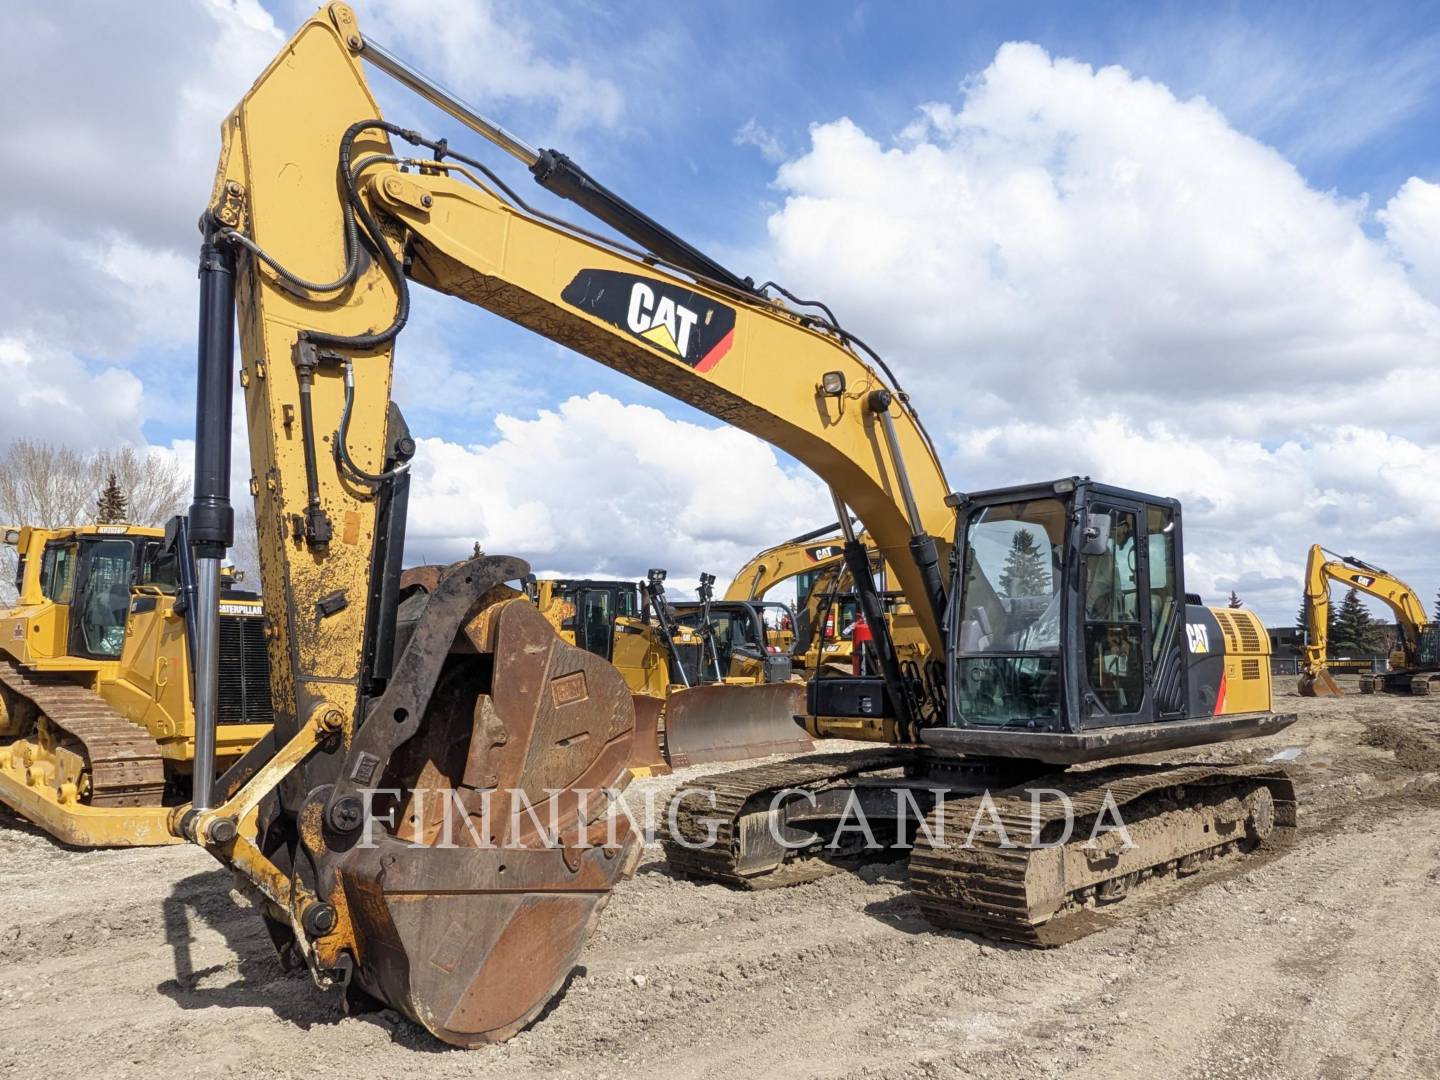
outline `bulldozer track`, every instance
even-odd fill
[[[682,785],[667,807],[666,820],[675,822],[674,832],[661,841],[669,865],[678,873],[753,889],[800,883],[831,872],[829,865],[818,858],[790,852],[780,867],[762,875],[745,874],[739,866],[746,853],[746,831],[741,824],[748,805],[758,798],[765,798],[790,787],[812,789],[852,778],[858,774],[903,766],[917,759],[914,750],[883,750],[815,755],[708,776]],[[715,832],[714,843],[708,842],[712,825]]]
[[[123,716],[92,691],[61,675],[42,674],[27,670],[8,660],[0,661],[0,680],[9,690],[31,702],[48,721],[78,743],[92,785],[86,804],[101,807],[135,807],[160,806],[166,782],[160,747],[148,733]]]
[[[1114,923],[1130,890],[1148,881],[1187,875],[1212,859],[1282,846],[1292,840],[1297,819],[1294,785],[1286,771],[1265,765],[1191,765],[1183,766],[1116,766],[1083,773],[1051,775],[994,795],[992,815],[977,798],[948,800],[932,813],[931,834],[954,842],[931,844],[922,832],[910,857],[911,886],[918,908],[933,925],[1041,947],[1061,945]],[[1107,809],[1107,793],[1129,828],[1149,820],[1154,826],[1139,845],[1139,855],[1115,864],[1115,876],[1070,887],[1052,885],[1059,857],[1088,843],[1095,818]],[[1274,822],[1258,837],[1250,826],[1215,829],[1210,844],[1178,854],[1172,821],[1185,814],[1211,814],[1228,801],[1232,826],[1234,807],[1261,788],[1269,792]],[[1066,812],[1060,799],[1041,802],[1037,811],[1028,792],[1039,787],[1064,792],[1073,808],[1073,838],[1059,851],[1043,847],[1047,829],[1063,823]],[[1114,916],[1104,909],[1114,901]],[[991,827],[997,819],[1004,831]],[[1208,819],[1203,832],[1212,833]]]

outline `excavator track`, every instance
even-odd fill
[[[147,732],[135,725],[90,690],[63,676],[31,672],[6,659],[0,662],[0,681],[12,692],[30,702],[43,717],[77,744],[90,780],[90,792],[81,800],[93,807],[150,807],[161,806],[165,787],[164,765],[159,746]]]
[[[833,867],[819,856],[799,849],[786,850],[776,843],[768,827],[772,798],[789,787],[812,792],[856,779],[859,775],[903,767],[917,759],[914,751],[892,749],[815,755],[708,776],[683,784],[667,806],[665,819],[671,830],[661,842],[669,864],[676,873],[752,889],[785,886],[832,873]],[[714,842],[708,840],[713,826]]]
[[[987,807],[983,798],[946,800],[930,817],[930,839],[922,832],[910,857],[911,885],[919,908],[933,925],[1041,947],[1061,945],[1113,924],[1126,906],[1121,902],[1142,884],[1189,875],[1211,860],[1288,843],[1296,826],[1294,783],[1285,771],[1268,765],[1200,765],[1176,766],[1115,766],[1079,773],[1053,774],[994,794]],[[1090,844],[1097,818],[1109,827],[1116,823],[1116,810],[1135,846],[1127,848],[1119,831],[1104,831]],[[1034,788],[1063,793],[1073,810],[1073,830],[1065,837],[1066,801],[1052,795],[1031,803]]]

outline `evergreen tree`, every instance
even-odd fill
[[[1437,622],[1440,622],[1440,591],[1437,591],[1434,610],[1432,615],[1432,619]]]
[[[1229,597],[1228,607],[1232,609],[1238,609],[1243,607],[1243,604],[1236,591],[1232,590]]]
[[[1332,637],[1332,652],[1343,651],[1359,656],[1374,655],[1384,651],[1385,627],[1375,622],[1354,587],[1347,591],[1339,608]]]
[[[1013,597],[1043,595],[1049,591],[1049,576],[1047,572],[1046,557],[1036,543],[1034,533],[1027,529],[1020,529],[1015,533],[998,583],[1005,596]]]
[[[118,483],[116,475],[112,472],[108,476],[106,483],[97,500],[96,521],[101,524],[107,524],[125,522],[128,511],[128,499]]]

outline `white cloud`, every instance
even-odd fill
[[[1208,589],[1246,580],[1268,618],[1289,620],[1307,544],[1349,547],[1383,565],[1416,567],[1417,585],[1432,591],[1438,575],[1415,557],[1418,523],[1440,523],[1440,497],[1420,479],[1440,463],[1440,310],[1422,294],[1434,249],[1432,187],[1413,180],[1383,214],[1395,252],[1368,236],[1366,203],[1314,190],[1278,152],[1236,131],[1205,100],[1178,100],[1167,88],[1114,67],[1097,70],[1026,44],[1010,44],[950,103],[928,104],[896,140],[882,142],[847,119],[812,127],[810,149],[777,171],[785,203],[769,222],[775,257],[791,288],[825,298],[853,330],[887,352],[951,456],[953,486],[965,489],[1080,472],[1188,497],[1191,564]]]
[[[757,149],[766,162],[779,163],[785,159],[786,151],[776,135],[752,117],[737,131],[732,140],[736,146],[751,146]]]
[[[604,394],[572,398],[529,419],[500,416],[498,437],[489,444],[463,446],[435,438],[420,438],[414,473],[407,555],[411,560],[446,561],[467,555],[477,539],[489,553],[524,556],[539,571],[636,577],[652,566],[673,570],[681,582],[711,571],[722,581],[763,545],[823,524],[829,501],[818,479],[783,468],[770,446],[731,427],[707,427],[671,419],[655,408],[624,404]]]
[[[463,98],[482,108],[510,100],[553,108],[556,128],[565,132],[593,123],[610,127],[618,122],[624,110],[624,95],[613,80],[575,61],[555,63],[536,45],[539,32],[525,7],[482,0],[386,0],[356,4],[362,32],[372,34],[377,42],[432,72]]]
[[[1180,431],[1166,425],[1137,425],[1124,417],[1112,416],[1051,423],[1013,421],[967,431],[954,458],[961,474],[994,476],[999,483],[1052,479],[1074,472],[1157,495],[1178,497],[1184,506],[1187,586],[1213,603],[1222,601],[1233,588],[1248,602],[1281,622],[1298,607],[1305,555],[1314,542],[1379,563],[1420,587],[1434,577],[1429,544],[1440,528],[1440,502],[1431,495],[1429,478],[1440,473],[1440,449],[1360,426],[1341,427],[1311,445],[1288,440],[1270,449],[1253,440]]]
[[[1377,215],[1385,228],[1387,239],[1401,259],[1409,266],[1416,286],[1433,301],[1440,302],[1440,184],[1430,183],[1412,176]]]
[[[62,350],[35,346],[13,337],[0,337],[0,384],[5,388],[1,412],[6,440],[26,438],[84,449],[121,443],[141,444],[140,431],[142,384],[131,372],[109,367],[92,376],[74,355]]]

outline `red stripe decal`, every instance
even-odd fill
[[[732,348],[734,333],[732,328],[695,366],[695,370],[702,373],[707,372]]]
[[[1221,678],[1218,689],[1214,710],[1214,715],[1219,715],[1223,714],[1226,696],[1227,684],[1225,673],[1222,671]]]

